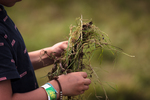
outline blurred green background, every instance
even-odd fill
[[[15,23],[22,35],[26,44],[28,51],[36,50],[51,46],[58,42],[66,40],[69,35],[69,27],[71,24],[75,24],[75,19],[81,16],[86,19],[92,19],[94,24],[100,28],[103,31],[107,33],[110,39],[112,44],[123,49],[127,53],[135,56],[135,58],[131,58],[121,53],[117,54],[116,61],[114,64],[114,56],[110,52],[106,51],[104,52],[102,64],[100,65],[96,57],[93,58],[92,65],[98,74],[101,81],[105,89],[110,100],[150,100],[150,65],[149,67],[150,58],[150,0],[24,0],[18,3],[14,6],[10,8],[6,8],[9,15]],[[92,81],[90,88],[85,94],[85,99],[92,100],[98,100],[95,96],[95,89],[92,87],[95,86],[96,90],[96,94],[103,97],[101,100],[105,100],[105,96],[101,86],[96,84]],[[43,77],[51,70],[51,66],[46,67],[35,71],[38,81],[39,85],[42,85],[49,80],[47,77]]]

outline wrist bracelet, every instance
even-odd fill
[[[63,97],[62,92],[62,88],[60,82],[58,81],[58,77],[54,77],[54,81],[55,79],[57,83],[58,83],[60,91],[59,98],[59,100],[62,100]]]
[[[56,100],[57,98],[57,94],[56,96],[57,92],[50,83],[48,84],[48,83],[40,87],[43,87],[45,90],[48,96],[48,100]]]
[[[57,92],[55,88],[49,83],[45,83],[51,86],[55,91],[56,95],[57,93]]]

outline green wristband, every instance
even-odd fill
[[[40,87],[43,87],[46,91],[48,96],[48,100],[56,100],[57,98],[55,90],[53,87],[47,84],[44,85]]]

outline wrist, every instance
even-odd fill
[[[59,100],[62,100],[63,98],[62,92],[62,88],[57,76],[55,77],[54,78],[54,79],[57,83],[59,87],[60,92],[59,93]]]
[[[52,50],[51,48],[53,47],[47,47],[49,48],[45,48],[41,49],[40,54],[41,56],[42,54],[42,58],[45,59],[50,58]]]
[[[59,99],[60,93],[60,91],[58,83],[54,80],[53,80],[49,82],[55,89],[57,92],[57,99]]]
[[[54,62],[54,56],[52,54],[51,47],[47,48],[45,48],[40,50],[40,60],[43,64],[43,66],[47,66],[53,64]]]

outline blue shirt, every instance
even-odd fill
[[[0,9],[1,7],[2,11],[0,11],[0,81],[9,80],[11,80],[12,89],[13,93],[23,93],[31,91],[36,89],[38,86],[34,71],[33,67],[30,60],[27,50],[22,37],[20,33],[17,28],[13,22],[9,17],[7,14],[7,13],[2,5],[0,5]]]

